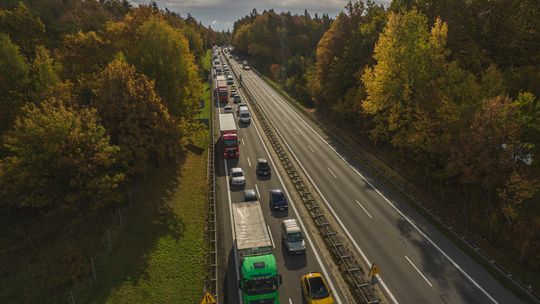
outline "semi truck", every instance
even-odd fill
[[[222,103],[228,103],[228,94],[227,83],[226,79],[224,75],[218,75],[216,79],[216,91],[217,97],[221,104]]]
[[[239,147],[238,142],[237,129],[233,114],[231,112],[226,114],[219,114],[220,124],[220,136],[223,148],[223,155],[225,159],[230,158],[239,158]]]
[[[232,206],[235,235],[236,247],[238,255],[239,276],[239,288],[242,292],[242,303],[246,304],[251,303],[258,303],[279,304],[279,296],[278,289],[282,282],[282,276],[278,274],[276,259],[272,253],[272,244],[263,216],[262,210],[259,201],[251,201],[249,202],[233,203]]]

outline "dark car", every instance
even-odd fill
[[[281,210],[283,211],[288,209],[288,202],[283,190],[279,189],[273,189],[271,190],[270,191],[270,205],[273,209],[277,210]]]
[[[257,195],[255,191],[256,190],[251,189],[247,189],[245,190],[244,191],[244,201],[247,202],[252,201],[256,201],[258,200]]]
[[[234,103],[239,103],[241,102],[241,98],[237,93],[233,98]]]
[[[263,177],[270,178],[271,176],[271,169],[269,164],[267,160],[263,158],[259,158],[258,160],[257,158],[256,173],[258,177]]]

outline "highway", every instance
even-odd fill
[[[327,272],[328,266],[312,241],[312,237],[305,226],[305,221],[301,221],[302,229],[306,237],[306,255],[288,256],[281,239],[281,220],[288,218],[299,218],[297,210],[299,203],[292,200],[288,192],[295,190],[286,188],[268,152],[271,147],[266,147],[263,140],[263,133],[258,130],[254,121],[247,125],[241,124],[237,121],[238,133],[240,144],[240,159],[224,159],[221,153],[221,146],[218,141],[215,146],[216,160],[216,177],[218,184],[216,205],[218,205],[222,223],[220,241],[223,245],[222,251],[224,266],[219,268],[226,272],[221,277],[219,284],[222,288],[224,303],[240,303],[238,285],[236,257],[234,245],[231,204],[243,201],[243,189],[254,189],[257,193],[262,206],[265,220],[275,247],[273,251],[278,264],[278,271],[283,277],[283,283],[279,290],[280,296],[280,303],[303,303],[300,285],[300,277],[309,272],[322,272],[333,291],[333,296],[337,303],[342,303],[342,291],[335,286],[334,279]],[[289,211],[273,211],[269,205],[269,190],[276,188],[285,189],[289,202]],[[243,167],[246,177],[246,186],[242,188],[230,188],[229,183],[228,172],[231,167]],[[257,158],[266,158],[271,165],[272,173],[271,179],[259,180],[256,175],[255,168]],[[219,113],[223,113],[224,104],[220,104],[214,99],[216,138],[219,138]],[[236,120],[236,106],[233,106]],[[248,100],[241,94],[243,101]],[[228,105],[233,105],[231,100]]]
[[[245,71],[238,62],[231,60],[232,66],[237,74],[242,76],[243,83],[252,93],[286,145],[311,181],[329,208],[367,264],[376,263],[381,271],[380,275],[386,286],[391,301],[395,303],[521,303],[521,301],[505,288],[487,272],[392,191],[376,181],[351,155],[350,151],[324,134],[320,129],[290,105],[262,79],[252,71]]]

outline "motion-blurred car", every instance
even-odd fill
[[[301,278],[301,282],[302,290],[305,300],[306,304],[333,304],[334,302],[331,296],[331,291],[328,287],[324,279],[320,273],[308,273]]]
[[[283,211],[288,209],[288,202],[283,190],[279,189],[271,189],[270,192],[270,206],[275,210],[279,210]]]

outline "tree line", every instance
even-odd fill
[[[133,178],[155,165],[180,158],[190,135],[199,127],[195,117],[201,96],[201,74],[200,63],[210,45],[223,35],[203,26],[192,17],[182,18],[178,14],[158,9],[155,3],[134,8],[126,0],[82,1],[4,1],[0,7],[0,206],[1,211],[18,210],[39,210],[45,212],[74,212],[85,216],[99,214],[99,210],[124,200],[121,188]]]
[[[508,257],[526,268],[538,269],[540,249],[540,211],[538,190],[540,170],[536,156],[540,150],[540,103],[540,54],[537,50],[540,39],[540,2],[524,0],[470,1],[463,0],[453,1],[398,0],[385,7],[369,1],[349,2],[326,29],[326,21],[270,12],[254,13],[235,23],[232,41],[237,53],[255,57],[261,71],[279,83],[301,102],[316,108],[317,114],[346,129],[360,139],[367,139],[375,146],[397,157],[416,183],[437,193],[437,203],[467,229],[505,252]],[[302,33],[313,33],[300,49],[282,45],[302,20]],[[282,22],[291,18],[297,22]],[[326,31],[318,37],[322,27]],[[304,58],[296,62],[292,58]]]

